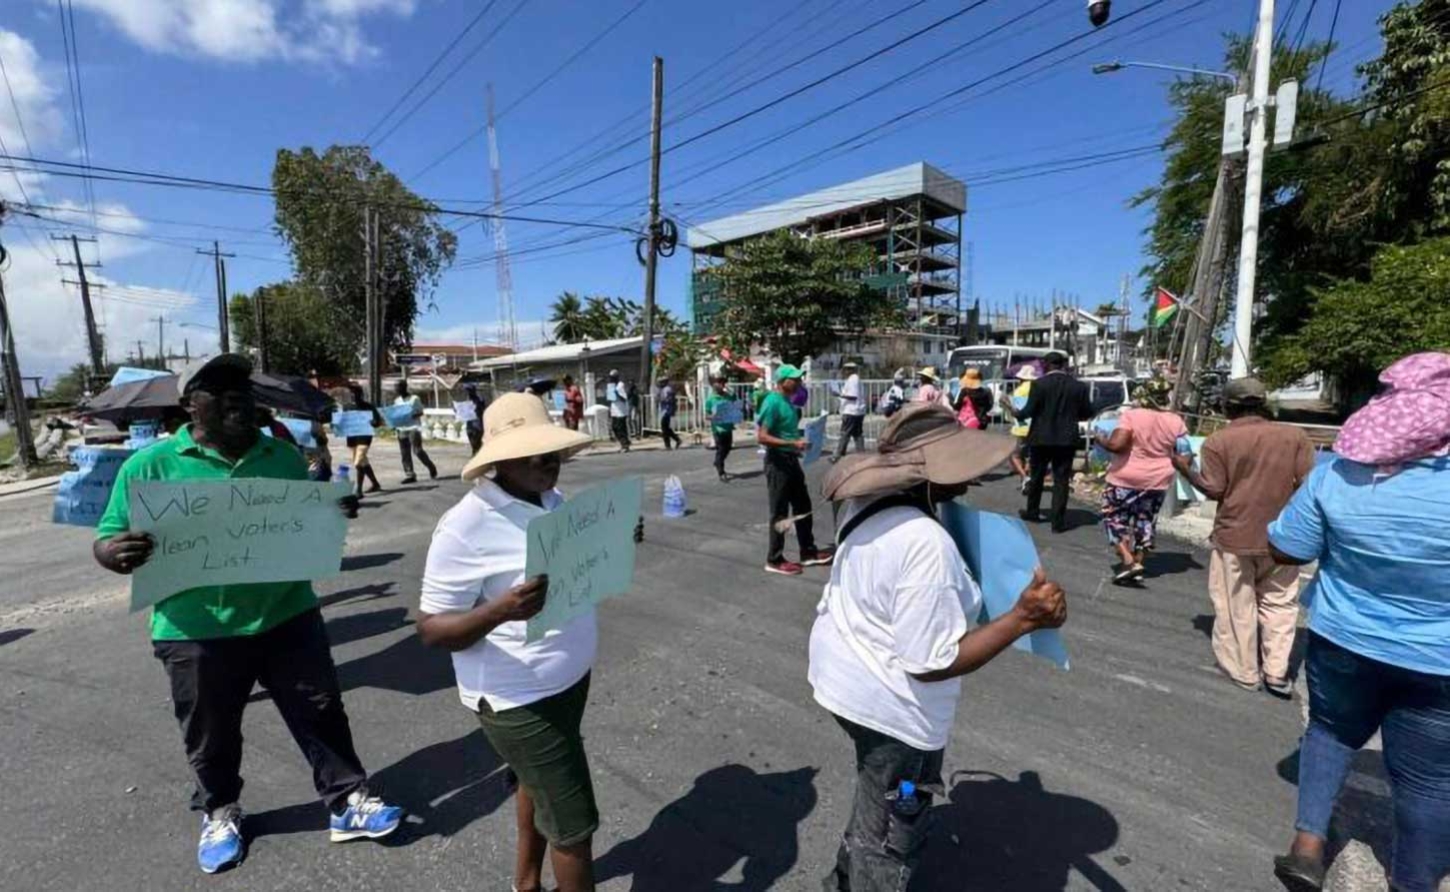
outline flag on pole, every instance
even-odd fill
[[[1179,298],[1160,286],[1155,289],[1155,298],[1150,320],[1152,326],[1156,328],[1164,326],[1173,319],[1180,307]]]

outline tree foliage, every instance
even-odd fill
[[[264,299],[267,319],[269,370],[283,374],[308,375],[314,371],[322,375],[346,374],[356,370],[365,334],[357,317],[351,315],[350,310],[329,299],[317,288],[295,281],[286,281],[260,287],[251,295],[237,294],[229,302],[233,338],[240,348],[251,351],[259,346],[255,314],[257,299]]]
[[[721,310],[712,324],[722,343],[738,355],[747,355],[755,344],[790,362],[798,362],[827,350],[839,336],[858,335],[869,328],[892,328],[902,324],[903,309],[864,282],[876,261],[876,253],[867,245],[827,239],[805,239],[783,230],[748,241],[725,263],[710,272],[720,279]]]
[[[565,291],[550,306],[550,320],[555,338],[561,343],[576,343],[588,340],[603,340],[642,336],[644,328],[643,309],[639,303],[625,298],[598,296],[591,296],[582,299],[575,293]],[[654,334],[658,336],[683,333],[687,326],[666,309],[657,307],[654,314]]]
[[[278,150],[271,181],[276,194],[275,230],[288,243],[299,285],[320,295],[361,324],[365,314],[364,208],[370,206],[379,219],[379,281],[386,308],[385,343],[389,349],[405,349],[411,341],[414,321],[420,312],[431,305],[431,293],[456,254],[457,236],[437,222],[439,208],[417,196],[361,146],[332,146],[319,155],[314,149]],[[350,332],[359,346],[366,335],[361,328]]]

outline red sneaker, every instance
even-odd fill
[[[781,561],[777,563],[767,563],[764,568],[766,572],[790,576],[800,576],[803,572],[803,567],[799,564],[788,561]]]
[[[834,548],[818,549],[811,553],[802,555],[802,565],[808,567],[829,565],[833,562],[835,554]]]

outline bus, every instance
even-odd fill
[[[951,352],[946,369],[947,383],[957,380],[965,369],[975,367],[980,371],[985,385],[993,391],[994,403],[1003,391],[1006,372],[1025,361],[1040,360],[1054,350],[1043,348],[985,344],[957,348]],[[1124,376],[1114,375],[1080,378],[1089,388],[1094,410],[1101,411],[1123,405],[1128,402],[1131,384]],[[993,417],[998,418],[1001,414],[1000,406],[994,406]]]

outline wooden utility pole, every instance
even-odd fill
[[[267,302],[265,288],[260,288],[254,293],[253,304],[256,326],[258,365],[261,372],[265,373],[269,371],[268,333],[268,326],[266,314],[266,306]]]
[[[69,236],[51,235],[52,241],[69,241],[73,249],[74,263],[67,263],[57,259],[57,264],[63,267],[74,267],[77,272],[77,284],[79,288],[82,302],[89,352],[93,374],[100,377],[105,375],[105,366],[103,342],[98,330],[90,294],[90,284],[86,275],[87,268],[98,268],[100,264],[87,264],[83,261],[79,247],[80,241],[95,242],[95,237],[81,238],[73,234]]]
[[[1189,313],[1180,308],[1183,336],[1178,357],[1178,375],[1173,398],[1175,409],[1189,408],[1196,411],[1199,407],[1198,372],[1205,361],[1212,338],[1221,286],[1221,275],[1215,280],[1213,274],[1215,262],[1221,274],[1223,263],[1219,257],[1227,251],[1228,160],[1220,162],[1206,222],[1193,269],[1192,289],[1188,299],[1197,307],[1198,313]],[[1169,358],[1174,357],[1171,340]]]
[[[16,435],[18,458],[23,469],[28,471],[38,463],[23,386],[15,344],[14,332],[10,322],[4,288],[3,275],[0,275],[0,371],[3,375],[3,383],[6,399],[6,415]],[[7,256],[4,246],[0,244],[0,267]],[[0,202],[0,222],[3,222],[4,205]]]
[[[648,243],[646,255],[645,288],[643,318],[643,339],[640,362],[642,379],[640,383],[647,395],[652,385],[652,355],[657,267],[661,230],[659,195],[660,183],[661,141],[663,90],[663,59],[657,56],[653,62],[652,114]]]
[[[164,328],[166,321],[164,314],[160,314],[152,318],[148,321],[153,321],[157,323],[158,342],[157,353],[162,365],[163,371],[166,366],[166,353],[164,347]]]
[[[196,253],[214,258],[217,298],[219,352],[226,353],[232,349],[229,335],[229,320],[226,293],[227,292],[225,258],[233,258],[236,254],[220,252],[219,243],[214,241],[213,248],[210,252],[199,248]]]

